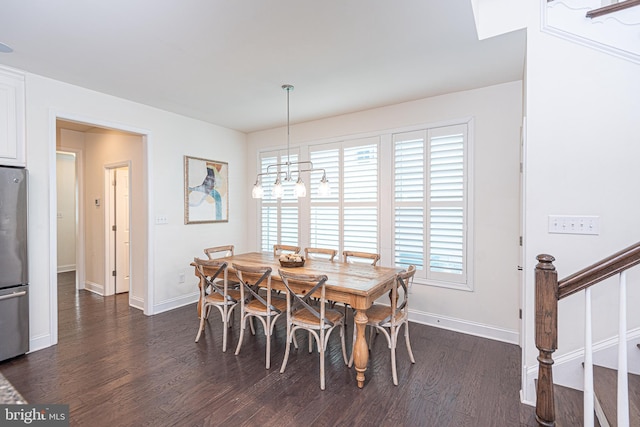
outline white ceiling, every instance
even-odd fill
[[[286,94],[280,87],[288,82],[296,87],[291,96],[291,123],[297,123],[447,93],[522,79],[524,62],[525,36],[523,30],[478,42],[470,0],[81,0],[3,0],[0,4],[0,41],[13,48],[14,53],[0,53],[0,63],[9,66],[245,132],[281,126],[286,123]]]

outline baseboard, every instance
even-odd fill
[[[174,309],[197,302],[199,297],[199,292],[195,292],[187,295],[169,299],[158,303],[159,304],[154,305],[153,311],[154,315],[157,314]]]
[[[72,264],[68,265],[59,265],[57,268],[57,273],[62,273],[66,272],[75,271],[76,270],[76,266],[75,264]]]
[[[583,374],[584,348],[582,348],[554,358],[553,371],[553,380],[555,384],[579,390],[583,390]],[[597,342],[593,346],[593,364],[613,369],[617,369],[617,353],[618,341],[617,336]],[[627,332],[628,369],[630,373],[640,374],[640,352],[636,346],[640,341],[640,328],[636,328]],[[531,396],[531,390],[535,390],[534,381],[537,377],[538,371],[538,365],[527,368],[526,372],[527,378],[526,384],[528,389],[527,397],[534,396],[535,392]]]
[[[104,296],[104,286],[93,282],[87,281],[86,280],[84,289],[88,291],[93,292],[99,295]]]
[[[29,341],[29,349],[28,354],[51,346],[54,344],[51,342],[51,334],[45,334],[35,337],[31,337]]]
[[[515,331],[461,319],[438,315],[432,313],[422,312],[409,309],[409,319],[414,322],[476,336],[517,345],[519,344],[519,333]]]
[[[129,300],[129,304],[130,306],[141,310],[144,311],[144,302],[141,298],[133,296],[130,293]]]

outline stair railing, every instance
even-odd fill
[[[587,321],[585,329],[585,363],[584,418],[585,426],[593,425],[593,383],[591,333],[591,286],[615,275],[620,275],[620,305],[618,371],[618,420],[624,421],[625,413],[628,426],[628,398],[626,348],[626,270],[640,264],[640,242],[633,245],[606,258],[559,281],[553,261],[556,259],[552,255],[542,254],[537,256],[538,263],[535,269],[535,332],[536,346],[539,351],[538,360],[539,364],[536,397],[536,421],[543,426],[555,426],[555,407],[552,366],[554,362],[552,356],[557,348],[557,317],[559,300],[581,291],[585,289],[585,316]]]

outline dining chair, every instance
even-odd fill
[[[369,263],[374,266],[375,266],[380,259],[380,255],[376,253],[349,251],[345,250],[343,253],[343,258],[345,263]]]
[[[390,293],[391,304],[388,306],[380,304],[373,304],[366,312],[368,319],[366,327],[374,328],[383,333],[387,341],[387,345],[391,352],[391,358],[392,376],[394,385],[398,385],[396,361],[396,350],[398,337],[400,329],[404,324],[404,331],[405,341],[410,360],[414,365],[415,361],[412,351],[409,337],[408,306],[408,288],[412,282],[417,268],[413,265],[410,265],[407,270],[401,272],[396,275],[395,282]],[[348,364],[350,368],[353,363],[353,350]],[[355,344],[356,336],[356,328],[354,323],[353,343]],[[370,334],[369,341],[369,349],[374,335]],[[370,328],[370,332],[374,330]]]
[[[205,321],[208,317],[211,307],[216,307],[220,312],[223,325],[223,352],[226,352],[228,329],[231,325],[230,320],[232,314],[240,299],[240,290],[230,289],[228,282],[228,263],[224,261],[214,260],[206,260],[198,258],[194,258],[194,263],[197,275],[200,279],[199,284],[200,295],[199,300],[200,308],[199,312],[200,322],[198,332],[194,342],[198,342],[201,335],[204,330]],[[209,274],[205,273],[205,266],[208,271],[214,271]],[[222,275],[222,280],[217,279]]]
[[[311,353],[311,340],[315,339],[320,357],[320,389],[325,390],[325,354],[331,332],[337,327],[340,332],[343,359],[346,365],[348,363],[346,353],[344,331],[342,327],[344,320],[343,314],[339,311],[327,308],[326,291],[326,283],[328,279],[326,275],[318,275],[296,274],[279,268],[279,274],[287,290],[286,300],[287,304],[287,335],[285,355],[280,373],[284,373],[289,358],[291,343],[293,342],[296,349],[298,348],[295,338],[296,331],[303,330],[309,332],[310,348]],[[318,298],[318,305],[314,306],[313,298]]]
[[[209,260],[222,257],[233,256],[234,254],[234,245],[225,245],[221,246],[217,246],[203,249]]]
[[[273,245],[273,252],[274,256],[278,256],[282,254],[283,253],[299,253],[301,249],[299,246],[285,245],[280,244],[277,244]]]
[[[237,277],[240,283],[241,327],[240,335],[235,355],[239,354],[242,345],[247,322],[251,322],[253,318],[257,318],[262,324],[266,340],[266,369],[270,369],[270,359],[271,339],[276,321],[280,316],[286,312],[286,301],[281,298],[272,298],[271,277],[272,267],[248,266],[233,263],[233,268],[236,272]],[[261,294],[260,289],[264,289],[267,291]],[[256,331],[251,327],[253,335]]]
[[[305,250],[305,259],[326,259],[324,260],[334,261],[334,259],[337,255],[337,250],[333,249],[323,248],[318,248],[306,247]]]

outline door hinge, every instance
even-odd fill
[[[521,236],[519,236],[519,245],[522,246],[523,246],[523,237]]]
[[[519,319],[522,319],[522,309],[519,309]]]
[[[116,272],[114,269],[112,272],[112,276],[115,277],[116,276]]]
[[[116,229],[116,225],[113,225],[112,227],[112,231],[118,231]]]

